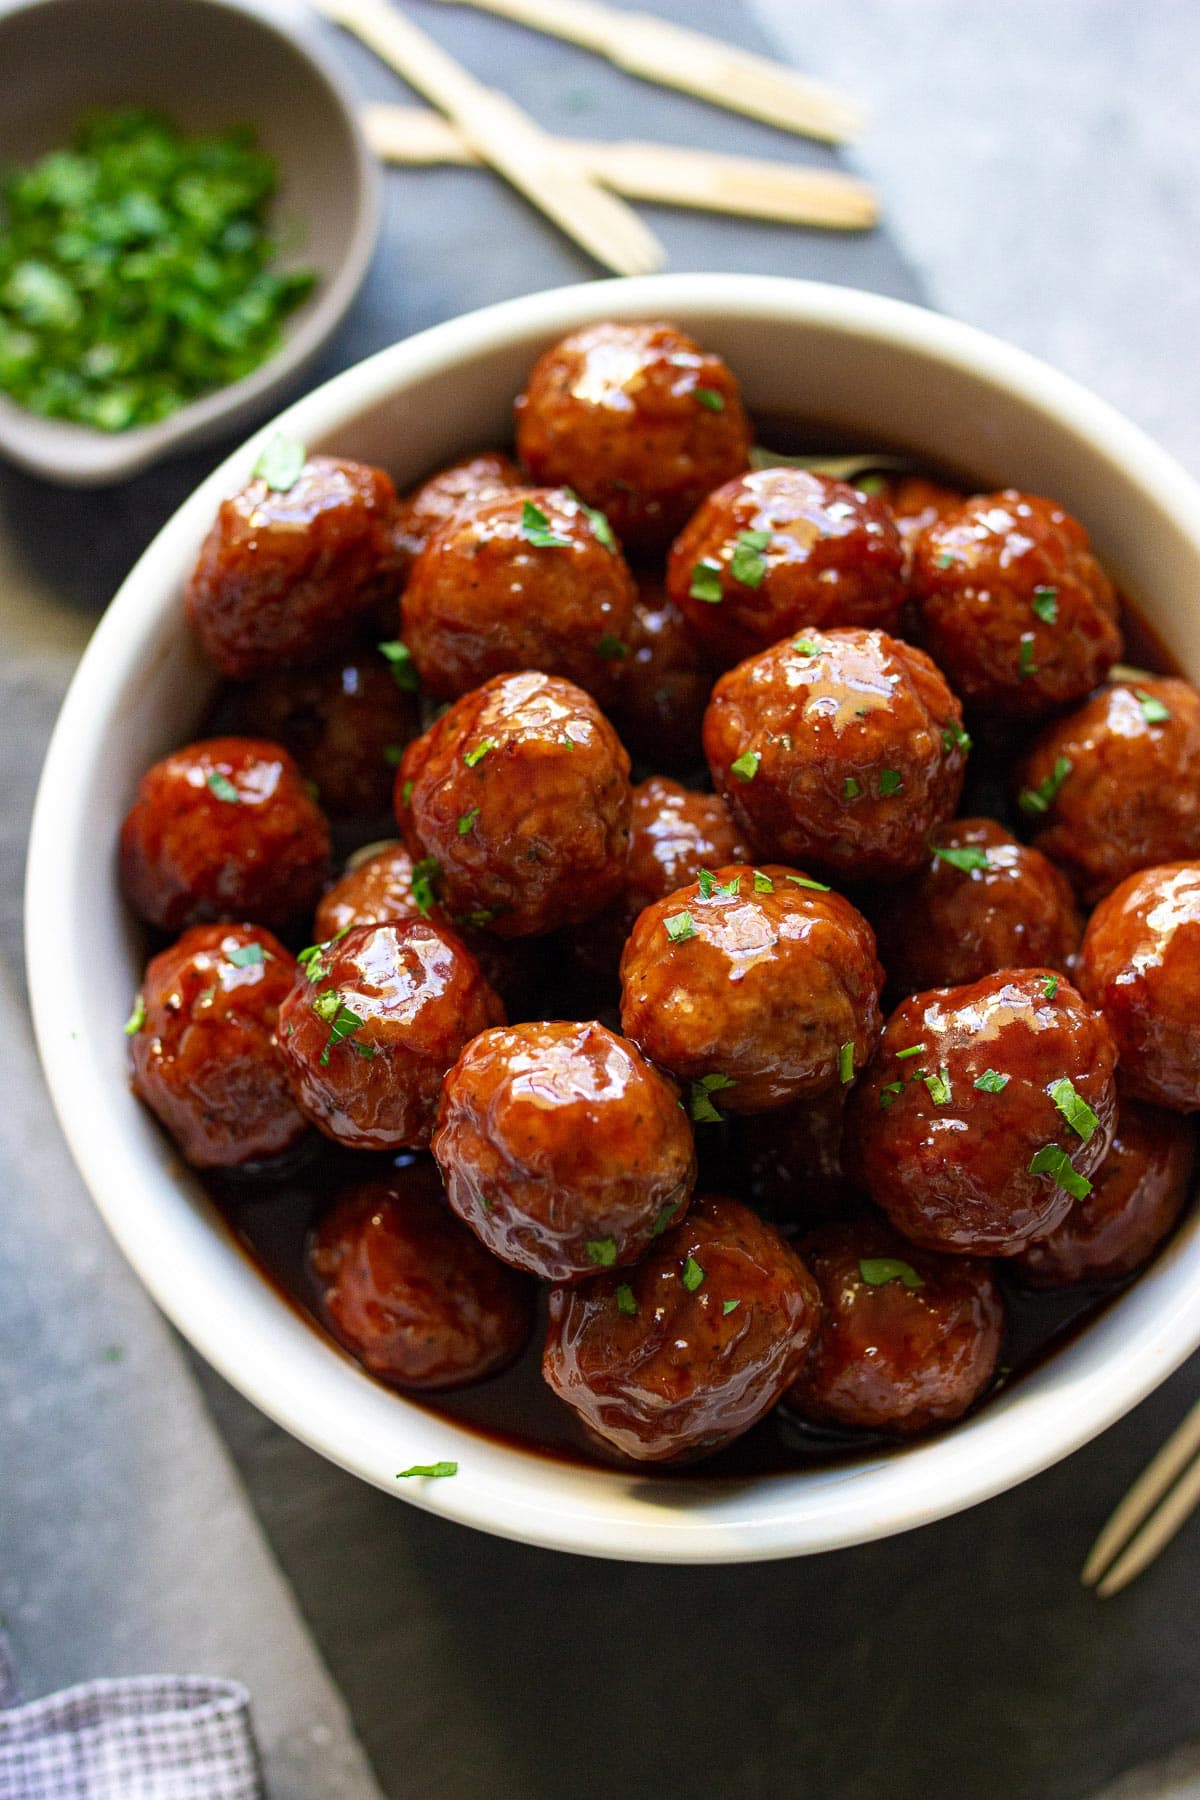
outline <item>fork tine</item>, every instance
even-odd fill
[[[1088,1586],[1095,1585],[1105,1570],[1123,1550],[1128,1550],[1139,1526],[1150,1515],[1200,1447],[1200,1404],[1199,1400],[1140,1475],[1116,1508],[1094,1543],[1081,1573],[1081,1581]],[[1101,1593],[1116,1590],[1102,1587]]]
[[[1124,1588],[1157,1557],[1200,1503],[1200,1458],[1196,1458],[1096,1586],[1096,1592],[1103,1598],[1110,1597]]]

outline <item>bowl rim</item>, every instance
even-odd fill
[[[479,1435],[370,1381],[334,1346],[300,1323],[244,1257],[232,1262],[214,1210],[182,1201],[178,1168],[165,1153],[132,1141],[95,1048],[64,1028],[74,984],[87,978],[87,951],[68,903],[82,822],[77,759],[99,756],[106,731],[177,605],[178,570],[227,492],[244,480],[262,446],[276,429],[317,444],[416,381],[539,335],[545,342],[600,318],[713,317],[815,326],[957,367],[1056,419],[1103,453],[1168,514],[1200,561],[1200,489],[1173,458],[1107,403],[1020,349],[920,307],[868,292],[781,277],[686,274],[574,285],[498,303],[404,339],[316,388],[249,439],[203,482],[143,552],[98,627],[68,691],[47,753],[31,830],[26,891],[27,964],[38,1050],[59,1120],[83,1179],[124,1253],[162,1309],[209,1362],[276,1422],[341,1466],[429,1511],[501,1536],[550,1548],[630,1560],[694,1563],[759,1560],[845,1547],[940,1519],[1015,1486],[1079,1448],[1144,1398],[1200,1344],[1200,1217],[1195,1216],[1148,1272],[1050,1362],[1057,1373],[1050,1386],[1020,1384],[942,1436],[838,1469],[687,1483],[561,1464]],[[396,1484],[396,1458],[468,1458],[457,1480]],[[402,1428],[385,1454],[370,1433],[381,1398]]]
[[[347,249],[338,266],[298,315],[277,349],[255,369],[238,380],[192,400],[164,420],[111,434],[73,421],[42,418],[0,393],[0,454],[25,471],[65,486],[103,486],[127,479],[169,455],[212,440],[239,423],[244,423],[301,375],[342,322],[365,280],[379,237],[382,215],[382,170],[367,141],[356,102],[345,79],[324,52],[304,11],[288,14],[276,0],[186,0],[193,7],[242,16],[301,58],[342,117],[354,166],[354,221]],[[0,0],[0,33],[16,16],[55,9],[63,0]]]

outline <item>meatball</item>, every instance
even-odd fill
[[[322,806],[333,820],[372,820],[389,814],[396,762],[405,745],[420,731],[416,696],[399,689],[384,659],[360,650],[315,669],[283,670],[233,688],[220,712],[232,731],[263,734],[290,751],[305,777],[317,786]]]
[[[730,865],[648,907],[639,916],[621,959],[621,1028],[654,1061],[692,1086],[692,1114],[700,1120],[765,1110],[848,1084],[870,1059],[880,1027],[879,995],[883,979],[870,926],[848,901],[786,867]]]
[[[754,1204],[773,1220],[810,1226],[832,1219],[851,1216],[862,1210],[862,1196],[844,1167],[842,1150],[847,1086],[840,1085],[813,1099],[736,1120],[735,1150]]]
[[[537,482],[569,485],[591,505],[603,509],[622,543],[633,554],[663,549],[709,492],[747,467],[752,433],[733,374],[718,356],[704,352],[694,340],[667,323],[603,323],[585,327],[543,353],[515,407],[518,456]]]
[[[282,747],[264,740],[226,736],[191,744],[171,753],[142,776],[133,804],[122,824],[119,845],[121,879],[127,899],[142,919],[167,931],[218,919],[245,919],[280,927],[311,911],[328,873],[330,842],[328,825],[291,756]]]
[[[714,690],[704,723],[704,745],[716,788],[761,854],[810,867],[834,879],[895,879],[917,870],[925,860],[928,836],[953,816],[963,784],[969,740],[962,728],[960,705],[925,654],[877,630],[814,631],[776,644],[723,676]]]
[[[761,469],[730,481],[706,499],[673,545],[668,565],[667,590],[716,661],[726,667],[800,630],[845,626],[898,628],[905,603],[902,547],[898,531],[882,502],[832,478],[794,468]]]
[[[1046,728],[1018,770],[1018,805],[1034,827],[1034,843],[1064,870],[1084,905],[1092,905],[1139,868],[1200,857],[1200,692],[1180,679],[1148,676],[1139,681],[1113,683],[1097,692],[1077,711]]]
[[[1076,973],[1081,993],[1103,1012],[1117,1044],[1124,1085],[1133,1096],[1182,1113],[1200,1108],[1200,861],[1151,868],[1128,878],[1100,903],[1087,924]]]
[[[619,690],[612,714],[620,736],[633,753],[657,768],[687,773],[702,765],[701,730],[713,677],[691,626],[666,594],[657,578],[641,577],[627,635],[628,655],[621,661]]]
[[[695,1145],[675,1087],[630,1045],[598,1023],[529,1023],[485,1032],[469,1044],[446,1079],[433,1146],[450,1205],[491,1251],[506,1262],[548,1280],[567,1281],[632,1262],[686,1209],[696,1177]]]
[[[427,694],[450,700],[505,672],[532,669],[569,678],[604,700],[614,696],[636,594],[633,578],[606,521],[565,490],[517,488],[498,492],[459,511],[433,535],[414,565],[401,601],[403,635]]]
[[[964,498],[961,491],[921,476],[905,475],[886,478],[869,476],[855,484],[859,489],[880,497],[896,526],[901,539],[906,577],[911,574],[913,551],[917,540],[926,528],[960,506]]]
[[[930,524],[913,547],[911,587],[918,606],[922,641],[963,701],[982,715],[1021,720],[1037,719],[1088,694],[1122,653],[1115,589],[1092,554],[1086,529],[1054,502],[1011,490],[974,496]]]
[[[323,1218],[307,1245],[307,1269],[319,1296],[319,1312],[335,1336],[372,1374],[397,1386],[424,1392],[447,1390],[482,1381],[512,1363],[523,1351],[534,1325],[531,1287],[485,1252],[473,1236],[445,1208],[434,1172],[422,1162],[378,1180],[364,1183],[345,1192]]]
[[[964,985],[1002,969],[1045,966],[1069,974],[1082,929],[1069,884],[1059,870],[1035,849],[1021,845],[992,818],[959,819],[935,832],[925,869],[883,896],[874,921],[889,986],[898,997],[934,988]]]
[[[470,506],[521,484],[522,477],[515,463],[505,453],[493,451],[463,459],[437,472],[399,501],[393,537],[402,580],[407,580],[414,562],[435,532],[453,518],[464,505]]]
[[[552,1288],[542,1374],[551,1388],[604,1441],[637,1461],[666,1462],[692,1459],[715,1450],[745,1432],[769,1410],[800,1373],[817,1325],[820,1299],[808,1269],[772,1227],[735,1200],[713,1196],[697,1201],[684,1221],[667,1232],[635,1269],[600,1274],[580,1285]]]
[[[308,1128],[293,1099],[276,1037],[277,1014],[297,972],[294,959],[270,932],[251,924],[197,925],[148,963],[137,1005],[128,1024],[134,1090],[167,1128],[186,1161],[198,1169],[243,1164],[276,1156],[298,1142]]]
[[[461,940],[449,931],[424,919],[357,927],[336,942],[312,948],[280,1009],[279,1038],[299,1108],[325,1135],[352,1148],[371,1150],[427,1147],[445,1075],[465,1045],[476,1033],[503,1022],[504,1009]]]
[[[846,1130],[871,1196],[906,1237],[931,1249],[1011,1256],[1062,1222],[1074,1199],[1084,1195],[1111,1142],[1116,1120],[1115,1046],[1104,1020],[1054,971],[1039,969],[997,973],[971,985],[919,994],[903,1002],[887,1022],[875,1061],[850,1098]]]
[[[403,833],[451,910],[505,938],[538,935],[584,920],[602,909],[622,889],[628,848],[630,808],[629,759],[610,725],[587,694],[569,682],[533,671],[494,679],[456,702],[404,755],[397,778],[397,814]]]
[[[1189,1200],[1196,1161],[1195,1122],[1134,1100],[1121,1093],[1117,1133],[1109,1154],[1097,1172],[1091,1193],[1075,1204],[1052,1233],[1030,1244],[1014,1262],[1023,1279],[1032,1287],[1049,1288],[1114,1279],[1130,1274],[1143,1265],[1171,1232]]]
[[[821,1321],[813,1348],[801,1374],[784,1397],[784,1407],[813,1423],[908,1436],[960,1418],[987,1388],[995,1372],[1004,1331],[1004,1310],[999,1288],[985,1263],[965,1257],[937,1255],[911,1246],[878,1219],[863,1219],[819,1228],[798,1246],[821,1291]]]
[[[383,471],[358,462],[312,455],[291,485],[278,489],[259,477],[223,504],[204,543],[185,595],[186,614],[204,652],[222,673],[238,680],[273,671],[279,663],[313,663],[326,657],[383,600],[398,593],[401,575],[393,539],[397,507],[394,485]]]

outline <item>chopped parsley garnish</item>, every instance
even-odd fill
[[[854,484],[858,491],[871,498],[883,495],[887,489],[887,482],[885,477],[879,474],[867,474],[856,481]]]
[[[618,1310],[623,1315],[632,1317],[637,1315],[638,1311],[637,1301],[631,1286],[625,1282],[617,1287],[615,1296]]]
[[[761,761],[761,754],[753,751],[747,751],[731,763],[731,772],[743,781],[748,782],[755,778]]]
[[[771,893],[775,891],[775,885],[773,879],[760,870],[756,869],[753,872],[753,889],[755,893]]]
[[[410,652],[405,644],[398,640],[378,643],[377,648],[391,666],[392,674],[397,687],[405,692],[416,693],[419,687],[418,673]]]
[[[1053,999],[1057,993],[1059,984],[1059,978],[1055,975],[1050,975],[1042,982],[1042,993],[1045,998],[1049,999]]]
[[[1018,657],[1018,674],[1020,679],[1024,680],[1030,678],[1038,672],[1038,666],[1034,659],[1034,647],[1032,634],[1023,634],[1020,641]]]
[[[1034,588],[1031,604],[1032,609],[1038,618],[1048,624],[1053,624],[1057,621],[1058,611],[1058,589],[1053,586],[1038,586]]]
[[[392,768],[398,768],[403,757],[405,746],[399,743],[385,745],[383,754],[385,763]],[[411,783],[406,782],[405,787],[411,789]]]
[[[842,1043],[839,1050],[838,1067],[839,1080],[844,1086],[854,1081],[854,1044],[851,1039]]]
[[[944,570],[949,568],[954,565],[956,558],[954,552],[948,550],[944,550],[939,554],[935,560],[936,567]]]
[[[771,535],[769,531],[754,530],[739,532],[730,561],[730,573],[735,581],[756,590],[761,585],[767,570],[766,560],[762,553],[770,543]]]
[[[803,889],[821,892],[831,892],[829,885],[808,877],[798,874],[789,874],[784,878],[789,882]]]
[[[726,1299],[722,1305],[722,1316],[728,1316],[738,1309],[741,1303],[739,1299]]]
[[[268,958],[268,954],[261,943],[253,942],[242,946],[238,946],[226,953],[226,960],[233,966],[239,968],[264,964]]]
[[[1083,1142],[1089,1141],[1098,1127],[1098,1118],[1090,1106],[1077,1091],[1069,1078],[1064,1077],[1051,1084],[1048,1091],[1056,1107],[1071,1128]]]
[[[213,770],[206,776],[206,785],[215,798],[224,803],[231,804],[240,804],[241,797],[236,787],[224,773]]]
[[[325,977],[326,969],[323,959],[323,952],[330,946],[326,944],[315,944],[302,949],[297,956],[297,962],[314,985]]]
[[[628,655],[628,646],[612,633],[604,633],[596,645],[596,652],[606,661],[621,661]]]
[[[588,519],[593,534],[602,545],[611,552],[617,552],[617,542],[606,514],[601,509],[592,507],[585,502],[572,490],[568,489]]]
[[[124,1033],[129,1036],[135,1035],[142,1029],[147,1015],[143,996],[140,992],[136,995],[131,1012],[123,1027]]]
[[[436,885],[441,875],[441,865],[435,858],[430,857],[419,860],[412,868],[411,889],[414,903],[422,915],[428,917],[438,898]]]
[[[457,832],[460,837],[468,835],[472,830],[479,816],[480,808],[476,806],[458,817],[457,824]]]
[[[534,547],[569,547],[572,540],[553,532],[548,515],[531,501],[527,500],[523,503],[521,521],[519,529],[521,536]]]
[[[848,801],[852,801],[861,795],[862,789],[860,783],[853,777],[846,777],[843,786],[843,797]]]
[[[674,1220],[680,1208],[681,1202],[679,1201],[662,1206],[652,1229],[652,1237],[657,1237],[667,1230]]]
[[[989,1093],[999,1093],[1008,1085],[1010,1077],[989,1067],[973,1084],[975,1089]]]
[[[942,861],[963,872],[986,869],[990,866],[986,849],[976,846],[963,847],[935,847],[933,854],[935,861]]]
[[[733,1079],[721,1073],[712,1073],[692,1082],[689,1109],[691,1118],[696,1122],[723,1122],[724,1116],[712,1102],[711,1094],[737,1086]]]
[[[695,1293],[703,1283],[705,1279],[705,1271],[690,1254],[685,1262],[681,1277],[682,1284],[689,1293]]]
[[[928,1047],[924,1044],[917,1044],[895,1052],[896,1060],[903,1060],[924,1054]]]
[[[910,1263],[902,1259],[890,1258],[860,1258],[859,1267],[861,1277],[869,1286],[882,1286],[899,1279],[905,1288],[915,1290],[924,1287],[924,1281]]]
[[[1023,811],[1031,815],[1045,815],[1056,799],[1061,788],[1073,769],[1073,762],[1063,754],[1057,758],[1050,774],[1035,788],[1024,788],[1018,796],[1018,804]]]
[[[812,640],[804,637],[799,637],[793,640],[793,648],[803,655],[810,658],[820,654],[821,646]]]
[[[369,1060],[375,1055],[372,1046],[353,1043],[353,1036],[366,1022],[342,1002],[336,990],[328,989],[319,993],[311,1003],[313,1012],[329,1027],[329,1037],[319,1059],[319,1066],[324,1067],[329,1064],[331,1051],[341,1043],[350,1041],[350,1047],[363,1058]]]
[[[401,804],[406,807],[410,804],[414,787],[414,781],[411,779],[406,779],[402,786],[401,795]]]
[[[880,1109],[884,1110],[894,1102],[904,1091],[904,1083],[900,1081],[893,1081],[883,1085],[880,1091],[879,1102]]]
[[[949,1103],[952,1097],[952,1092],[947,1068],[943,1067],[940,1071],[927,1075],[923,1078],[926,1086],[935,1105],[944,1105]]]
[[[885,769],[880,772],[878,787],[878,792],[881,797],[889,797],[903,791],[903,781],[899,772],[891,769]]]
[[[725,883],[718,883],[712,871],[706,867],[698,870],[697,883],[702,900],[735,898],[740,892],[740,875],[736,875]]]
[[[1076,1199],[1082,1199],[1092,1192],[1092,1183],[1074,1169],[1066,1152],[1057,1145],[1050,1144],[1037,1151],[1029,1164],[1029,1173],[1050,1175],[1057,1186]]]
[[[668,916],[664,921],[664,928],[671,943],[683,943],[698,935],[693,917],[690,912],[685,910]]]
[[[944,749],[948,751],[953,748],[957,748],[966,753],[972,748],[972,739],[959,723],[951,723],[941,728],[941,735]]]
[[[300,477],[307,459],[304,445],[277,432],[270,439],[254,465],[253,476],[264,481],[270,490],[288,492]]]
[[[425,1478],[446,1478],[457,1474],[460,1465],[455,1461],[440,1461],[435,1463],[424,1465],[414,1465],[397,1473],[395,1479],[404,1479],[416,1477]]]
[[[492,740],[484,739],[479,744],[463,753],[463,761],[468,768],[475,768],[496,746]]]
[[[600,1239],[586,1240],[585,1247],[589,1261],[600,1267],[611,1267],[615,1265],[617,1257],[617,1246],[615,1238],[610,1236]]]
[[[721,570],[719,565],[710,559],[703,559],[694,565],[689,588],[690,597],[712,605],[722,602],[724,597],[721,579]]]
[[[1161,700],[1142,689],[1136,689],[1135,693],[1145,722],[1151,725],[1169,722],[1171,715],[1169,710]]]
[[[718,413],[725,411],[725,398],[715,390],[705,387],[696,387],[693,391],[696,401],[707,410]]]

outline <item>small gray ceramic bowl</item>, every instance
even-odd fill
[[[187,131],[211,131],[236,123],[249,122],[280,168],[276,218],[303,239],[288,260],[318,272],[313,296],[285,322],[282,348],[246,378],[191,403],[161,423],[114,434],[37,416],[0,395],[0,452],[33,473],[70,486],[99,486],[127,478],[175,450],[216,438],[265,415],[338,326],[364,279],[378,234],[379,172],[358,125],[352,101],[325,65],[302,23],[260,0],[0,0],[0,166],[23,163],[67,142],[78,115],[92,108],[134,104],[157,108]]]

